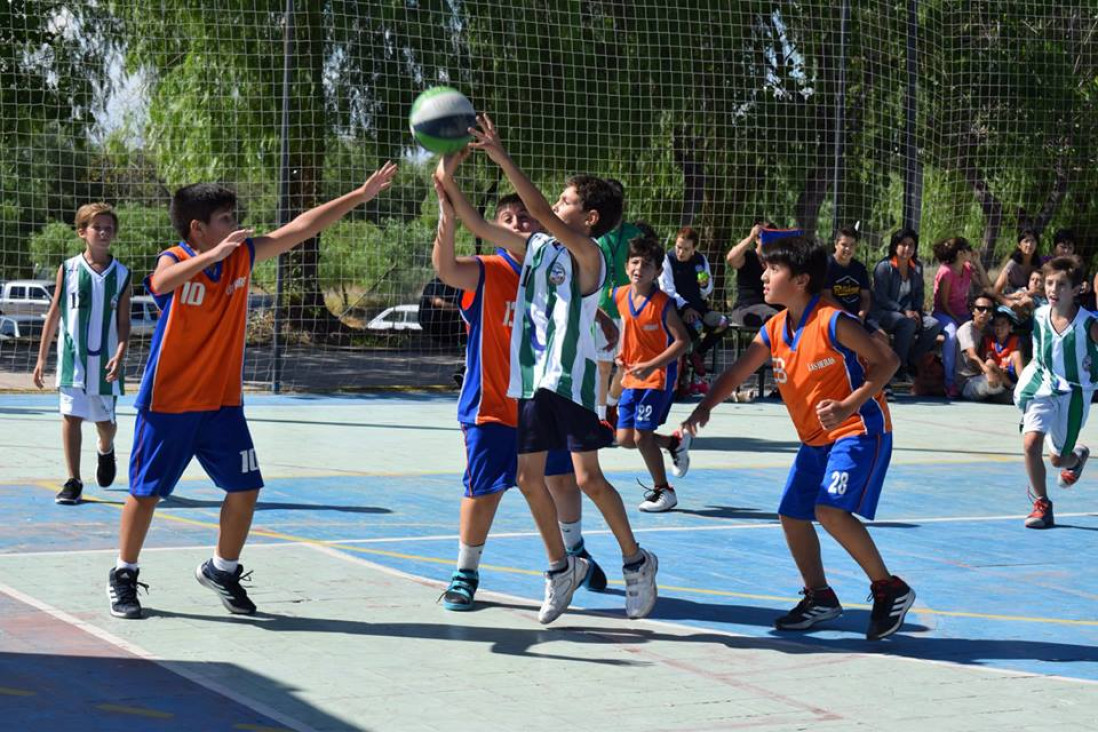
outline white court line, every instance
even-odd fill
[[[158,657],[150,652],[99,627],[78,618],[0,582],[0,592],[16,600],[48,614],[52,617],[100,639],[128,653],[154,663],[168,671],[252,710],[298,732],[316,732],[313,728],[266,705],[218,683],[186,669],[173,667],[172,662]]]
[[[631,626],[642,624],[671,628],[680,631],[701,632],[733,638],[744,638],[763,641],[778,646],[784,645],[819,653],[841,654],[862,659],[895,660],[944,666],[956,670],[975,671],[1014,678],[1034,678],[1070,682],[1090,686],[1098,686],[1098,681],[1034,672],[1030,672],[944,660],[919,658],[900,654],[894,655],[884,652],[864,653],[852,651],[837,651],[829,648],[795,641],[736,633],[716,628],[646,618],[625,621]],[[327,545],[306,544],[308,548],[345,561],[362,564],[376,571],[401,579],[443,590],[448,586],[447,582],[417,575],[384,566],[358,555],[347,554]],[[538,606],[534,599],[482,589],[478,591],[478,596],[486,596],[530,607],[531,623],[536,623],[534,616]],[[609,619],[626,620],[623,616],[606,612],[589,610],[573,603],[570,607]],[[534,624],[533,629],[551,630],[553,628]],[[918,607],[913,607],[909,613],[918,616]]]

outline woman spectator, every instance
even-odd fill
[[[933,317],[924,313],[925,302],[923,268],[917,256],[918,238],[916,231],[905,229],[894,233],[891,238],[887,258],[881,260],[874,268],[871,318],[887,333],[892,336],[892,348],[900,360],[901,366],[895,378],[904,382],[915,372],[924,355],[933,349],[943,326]]]
[[[1038,252],[1038,240],[1036,232],[1028,228],[1019,233],[1017,246],[1003,267],[994,285],[993,291],[998,302],[1009,307],[1020,315],[1027,315],[1033,310],[1033,302],[1027,291],[1030,274],[1041,267],[1041,258]]]
[[[968,298],[974,281],[982,289],[990,289],[989,279],[978,257],[973,256],[972,246],[962,237],[951,237],[934,245],[934,255],[941,264],[935,276],[933,317],[941,324],[945,341],[943,345],[943,361],[947,397],[956,398],[959,393],[954,384],[955,368],[957,353],[957,329],[971,317],[968,307]]]

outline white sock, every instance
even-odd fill
[[[471,546],[459,541],[459,552],[456,566],[458,570],[469,570],[474,571],[478,570],[479,564],[484,548],[484,544],[477,546]]]
[[[97,455],[106,455],[110,454],[114,452],[114,447],[113,443],[106,451],[100,450],[97,445]]]
[[[599,420],[605,420],[607,413],[607,406],[602,404],[597,405],[596,409]]]
[[[239,565],[239,560],[227,560],[222,558],[215,553],[212,559],[213,565],[216,570],[223,572],[234,573]]]
[[[619,397],[615,397],[611,395],[608,395],[607,400],[607,406],[617,406],[619,403]]]
[[[583,538],[581,528],[581,519],[577,519],[574,523],[559,523],[560,528],[565,546],[569,551],[578,546],[583,542]]]
[[[116,562],[116,570],[120,570],[127,569],[132,570],[136,570],[140,567],[137,563],[128,563],[123,560],[119,557]]]

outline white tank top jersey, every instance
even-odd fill
[[[122,377],[110,383],[106,381],[106,366],[118,347],[117,310],[120,298],[130,283],[130,271],[114,258],[103,272],[96,272],[81,254],[64,261],[59,306],[61,327],[58,339],[57,387],[83,389],[88,395],[119,396],[124,393]]]
[[[539,233],[531,236],[528,242],[519,285],[511,344],[511,369],[508,396],[518,399],[530,399],[539,388],[549,390],[595,412],[597,376],[596,349],[594,336],[595,318],[600,291],[606,275],[604,259],[600,257],[599,285],[586,297],[580,291],[573,258],[565,246],[547,234]]]
[[[1095,322],[1095,315],[1081,306],[1070,325],[1061,333],[1057,334],[1051,323],[1051,306],[1045,305],[1035,311],[1033,317],[1033,358],[1022,372],[1015,390],[1015,402],[1022,410],[1032,398],[1069,394],[1076,390],[1090,394],[1098,387],[1098,346],[1089,338],[1090,325]]]

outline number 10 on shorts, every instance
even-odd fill
[[[241,472],[246,473],[256,471],[259,469],[256,453],[254,447],[253,449],[245,450],[240,452],[241,460]]]

